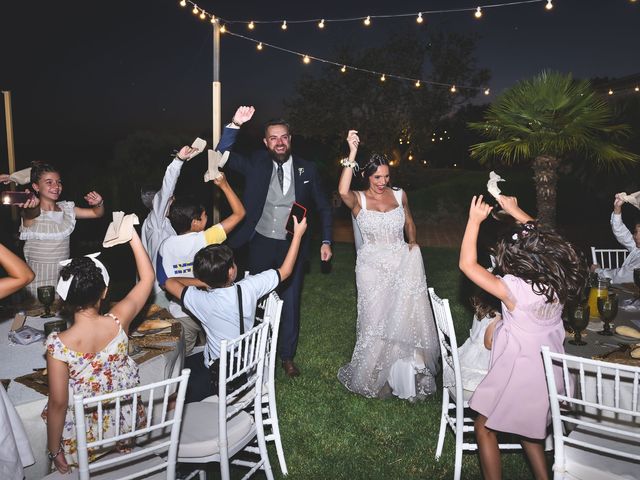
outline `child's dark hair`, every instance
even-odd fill
[[[193,266],[194,276],[212,288],[218,288],[224,286],[228,280],[228,271],[233,266],[234,260],[233,252],[229,246],[218,244],[213,244],[205,247],[198,251],[194,258]]]
[[[31,167],[30,182],[37,184],[44,173],[48,173],[52,172],[59,173],[59,170],[52,165],[43,162],[37,161],[33,161],[35,162],[31,162]]]
[[[65,303],[79,309],[91,307],[95,305],[100,299],[106,286],[101,271],[91,259],[87,257],[79,257],[73,259],[70,264],[66,265],[61,269],[60,276],[63,280],[68,280],[71,275],[73,275]]]
[[[549,303],[553,302],[555,297],[563,304],[580,299],[588,278],[588,272],[585,260],[568,241],[552,230],[532,221],[525,224],[515,224],[510,230],[506,237],[498,242],[495,251],[497,266],[505,274],[511,274],[524,280],[532,286],[534,292],[539,295],[544,295]]]
[[[479,289],[470,297],[470,301],[474,310],[475,315],[478,320],[481,320],[486,317],[495,318],[496,315],[501,309],[500,301],[494,296],[489,294],[483,290]]]
[[[193,197],[189,196],[185,197],[177,197],[172,203],[170,207],[168,216],[171,224],[177,234],[182,234],[188,232],[191,228],[192,221],[200,219],[202,214],[205,210],[204,206]]]

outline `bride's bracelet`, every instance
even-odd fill
[[[351,168],[355,171],[359,171],[359,167],[356,161],[352,160],[351,160],[347,157],[341,159],[339,163],[342,167],[347,168]]]

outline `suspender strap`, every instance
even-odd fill
[[[238,300],[239,321],[240,335],[243,335],[245,332],[243,314],[243,313],[242,290],[239,284],[236,284]]]

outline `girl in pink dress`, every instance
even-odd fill
[[[537,225],[532,218],[519,208],[515,197],[498,196],[498,204],[517,221],[512,232],[497,244],[495,251],[497,269],[503,273],[502,277],[490,273],[477,262],[476,243],[480,226],[492,209],[480,197],[472,199],[467,226],[461,248],[459,267],[469,279],[502,302],[502,320],[497,323],[493,336],[491,361],[489,371],[470,400],[470,407],[479,413],[474,424],[484,479],[501,479],[501,465],[496,432],[505,432],[519,435],[536,479],[547,479],[548,475],[542,440],[546,437],[549,420],[549,403],[541,352],[541,345],[548,345],[552,351],[563,352],[564,331],[561,315],[564,303],[579,298],[586,282],[587,274],[586,264],[571,245],[553,231]],[[563,385],[557,384],[559,391],[564,391]]]

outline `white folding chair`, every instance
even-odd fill
[[[442,361],[443,379],[454,379],[448,382],[443,381],[443,393],[440,428],[435,458],[439,460],[443,449],[447,426],[451,429],[455,436],[455,447],[454,480],[461,479],[462,457],[463,451],[474,451],[478,449],[476,441],[465,441],[464,435],[474,431],[474,423],[472,418],[465,415],[465,409],[469,408],[468,401],[472,393],[463,389],[457,342],[448,300],[439,298],[435,293],[433,288],[428,288],[436,324]],[[500,443],[499,448],[504,450],[521,448],[521,444]]]
[[[259,469],[264,470],[266,477],[271,480],[273,476],[266,447],[261,409],[262,401],[262,389],[269,324],[265,321],[234,340],[222,340],[219,367],[219,388],[217,401],[210,398],[205,401],[185,404],[183,426],[178,454],[178,461],[188,463],[202,463],[219,462],[222,480],[230,479],[229,459],[240,452],[244,452],[252,456],[258,455],[260,460],[244,459],[234,459],[231,464],[249,467],[249,472],[242,478],[248,478]],[[192,472],[191,478],[197,473],[204,479],[204,471]],[[257,437],[257,448],[250,445],[254,437]],[[254,414],[247,413],[252,407]]]
[[[550,406],[552,417],[555,457],[553,469],[555,479],[620,479],[637,478],[640,459],[640,406],[639,402],[640,380],[640,367],[583,358],[570,355],[551,352],[547,346],[542,346],[542,353],[550,399]],[[563,386],[564,392],[559,392],[559,386]]]
[[[592,263],[600,265],[603,268],[620,268],[625,260],[629,252],[625,249],[602,249],[591,247],[592,259]]]
[[[184,400],[190,369],[184,369],[179,377],[112,393],[91,397],[74,396],[75,425],[77,434],[77,444],[78,466],[70,475],[55,472],[45,477],[46,480],[59,479],[78,479],[82,480],[95,479],[112,479],[125,480],[143,477],[147,479],[175,479],[175,471]],[[97,439],[88,441],[85,415],[97,412],[99,424],[102,425],[107,416],[114,418],[116,427],[113,436],[103,436],[101,427]],[[112,452],[89,464],[89,450],[115,447],[117,442],[134,442],[131,451],[127,453]],[[120,419],[125,405],[130,406],[132,431],[124,433],[120,431]],[[137,414],[139,404],[144,405],[146,412],[146,421],[139,425]],[[172,414],[168,409],[171,394],[178,387],[175,409]]]

